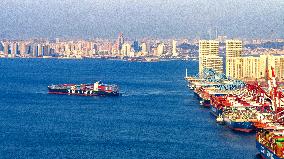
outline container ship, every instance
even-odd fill
[[[223,115],[222,114],[225,123],[229,128],[235,131],[237,131],[249,133],[254,131],[255,129],[254,122],[258,121],[257,120],[257,110],[252,107],[237,106],[235,107],[226,108],[226,110],[224,110]]]
[[[205,99],[210,102],[210,113],[217,117],[216,121],[220,123],[224,123],[230,128],[235,131],[245,132],[249,133],[255,130],[255,124],[259,121],[260,117],[263,113],[263,110],[270,110],[271,102],[265,101],[268,97],[267,93],[256,83],[250,85],[248,84],[244,87],[237,89],[225,89],[225,90],[213,87],[206,87],[202,89],[204,91],[199,91],[200,95],[201,101]],[[204,94],[208,96],[209,95],[210,99],[204,98]],[[267,116],[262,116],[263,121]]]
[[[210,99],[210,113],[216,117],[221,116],[223,112],[224,109],[228,107],[231,107],[232,105],[228,100],[229,97],[226,95],[222,96],[211,96]]]
[[[120,95],[118,86],[117,85],[113,85],[103,84],[103,83],[99,81],[92,84],[83,84],[77,85],[79,84],[64,84],[52,85],[48,86],[48,93],[51,94],[62,94],[69,95],[88,96],[118,96]]]
[[[258,150],[260,154],[263,159],[283,159],[284,157],[284,127],[281,125],[267,125],[267,126],[259,130],[256,135],[256,147]]]
[[[262,98],[260,101],[256,100],[252,97],[249,97],[245,95],[243,95],[237,94],[239,95],[234,95],[226,96],[223,98],[218,97],[220,98],[213,97],[215,98],[211,100],[215,102],[216,103],[213,103],[212,107],[217,110],[218,115],[222,115],[223,118],[226,125],[233,130],[238,131],[245,132],[249,133],[255,130],[255,123],[257,123],[261,120],[265,120],[270,116],[268,115],[264,115],[264,111],[269,110],[270,110],[271,103],[263,101]],[[214,107],[217,105],[217,108]]]
[[[230,79],[223,74],[219,74],[214,71],[215,70],[209,69],[204,69],[203,71],[203,75],[199,77],[191,76],[187,76],[187,69],[186,71],[186,75],[185,79],[188,83],[189,90],[193,90],[194,94],[200,101],[200,105],[205,106],[203,107],[210,108],[211,106],[211,96],[222,96],[230,94],[234,91],[242,88],[245,87],[245,83],[241,81],[237,80]]]

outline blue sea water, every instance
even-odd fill
[[[217,124],[207,109],[199,106],[199,102],[187,88],[184,80],[185,68],[189,68],[189,74],[197,73],[197,62],[191,61],[177,61],[150,63],[133,63],[121,61],[86,60],[29,59],[0,59],[0,100],[0,158],[201,158],[214,158],[218,159],[225,158],[256,158],[257,151],[255,147],[255,134],[248,134],[236,133],[225,127]],[[119,85],[123,95],[119,97],[86,97],[62,95],[47,95],[47,86],[51,84],[68,83],[89,83],[97,80],[101,80],[106,83],[114,83]]]

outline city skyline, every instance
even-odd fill
[[[198,1],[187,1],[183,0],[173,1],[159,1],[151,2],[147,0],[138,1],[122,0],[116,1],[112,0],[102,1],[96,1],[85,0],[78,2],[71,0],[64,0],[59,2],[52,0],[48,1],[20,0],[4,0],[0,2],[0,19],[4,20],[0,25],[0,38],[33,38],[37,37],[50,38],[92,38],[96,37],[107,38],[116,38],[118,32],[122,32],[130,37],[137,38],[149,37],[164,38],[178,38],[182,37],[193,38],[198,37],[202,39],[209,39],[215,36],[217,29],[218,35],[227,35],[230,39],[231,37],[246,38],[283,38],[283,12],[284,2],[279,0],[251,1],[210,1],[206,0]]]

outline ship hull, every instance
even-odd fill
[[[277,154],[275,154],[265,146],[260,143],[257,141],[256,142],[256,147],[260,153],[260,155],[261,155],[263,159],[282,159],[279,157],[275,155]]]
[[[231,129],[235,131],[244,132],[249,133],[255,130],[255,128],[252,122],[238,122],[232,121],[228,119],[224,118],[226,119],[224,120],[226,125]]]

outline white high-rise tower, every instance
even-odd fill
[[[177,47],[177,41],[173,40],[172,43],[172,56],[177,57],[178,56]]]

